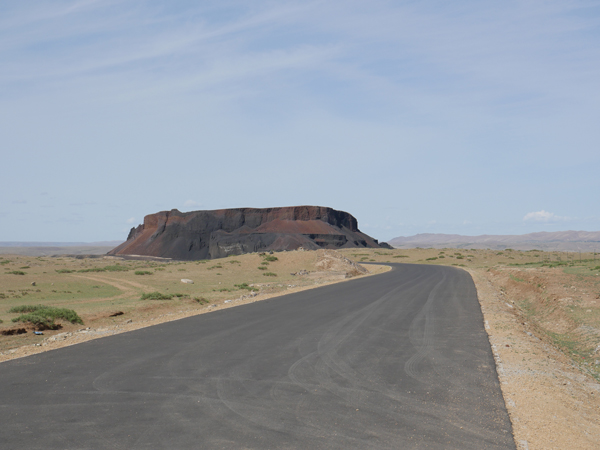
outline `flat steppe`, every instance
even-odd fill
[[[350,260],[362,263],[402,262],[451,265],[466,269],[475,281],[506,404],[511,418],[517,444],[521,449],[595,449],[600,441],[600,383],[600,255],[537,251],[430,249],[350,249],[341,251],[283,252],[272,254],[251,254],[208,261],[181,262],[173,261],[131,261],[110,257],[96,258],[0,256],[0,332],[19,327],[27,327],[27,334],[0,337],[0,361],[22,356],[188,316],[213,311],[363,275]],[[62,323],[62,329],[34,336],[30,326],[11,322],[17,315],[7,311],[15,305],[41,304],[77,310],[85,325]],[[155,292],[172,297],[167,300],[142,300],[142,295]],[[382,266],[365,265],[372,275],[385,270]],[[182,283],[181,279],[191,279],[193,284]]]

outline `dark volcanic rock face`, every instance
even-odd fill
[[[308,206],[268,208],[263,209],[245,208],[182,213],[177,210],[165,211],[149,215],[144,218],[144,224],[131,229],[127,241],[109,252],[108,255],[141,255],[186,260],[210,259],[259,251],[272,251],[294,250],[302,246],[304,249],[365,247],[380,248],[378,241],[360,232],[355,218],[348,213],[325,207]]]

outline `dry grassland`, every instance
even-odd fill
[[[390,268],[369,266],[367,271],[333,251],[320,250],[315,252],[299,251],[270,254],[250,254],[214,260],[185,262],[171,261],[135,261],[112,257],[93,258],[4,256],[0,258],[0,362],[18,357],[117,333],[267,298],[371,273],[378,273]],[[40,305],[72,309],[82,318],[84,325],[57,320],[60,330],[43,330],[43,335],[35,335],[33,331],[41,328],[28,323],[12,322],[20,314],[8,312],[13,306]],[[24,334],[6,335],[18,329],[26,330]],[[190,279],[194,284],[181,282]]]
[[[460,266],[471,274],[475,282],[485,321],[485,325],[495,355],[504,397],[513,425],[516,443],[520,449],[600,449],[600,269],[600,255],[559,252],[470,250],[456,249],[397,249],[393,250],[342,250],[345,255],[358,261],[385,262],[402,262]]]
[[[367,250],[350,249],[337,252],[283,252],[272,255],[251,254],[208,261],[179,262],[128,261],[113,257],[91,258],[0,256],[0,332],[19,327],[27,328],[27,334],[0,337],[0,361],[129,330],[343,280],[350,274],[357,276],[356,268],[338,256],[343,255],[357,262],[391,262],[450,265],[461,267],[470,272],[476,284],[488,334],[495,354],[504,397],[513,425],[516,441],[520,449],[597,449],[600,436],[600,262],[599,255],[535,251],[439,249]],[[33,327],[11,322],[18,315],[7,312],[11,307],[25,304],[38,304],[73,309],[83,318],[84,326],[62,322],[62,329],[37,336],[32,333]],[[172,297],[168,300],[142,300],[142,295],[155,292]],[[371,273],[383,272],[384,266],[366,266]],[[193,284],[182,283],[181,279],[191,279]],[[269,256],[278,258],[268,262]]]

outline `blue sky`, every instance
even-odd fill
[[[509,0],[505,1],[234,1],[9,1],[0,2],[0,241],[92,241],[125,239],[129,228],[142,222],[145,214],[176,208],[182,211],[236,207],[263,207],[311,204],[346,210],[357,217],[361,230],[381,240],[420,233],[518,234],[536,231],[600,230],[600,1]]]

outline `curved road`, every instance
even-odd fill
[[[473,282],[467,272],[450,267],[394,264],[391,272],[180,320],[0,364],[0,449],[462,449],[515,449],[510,422],[506,411]]]

